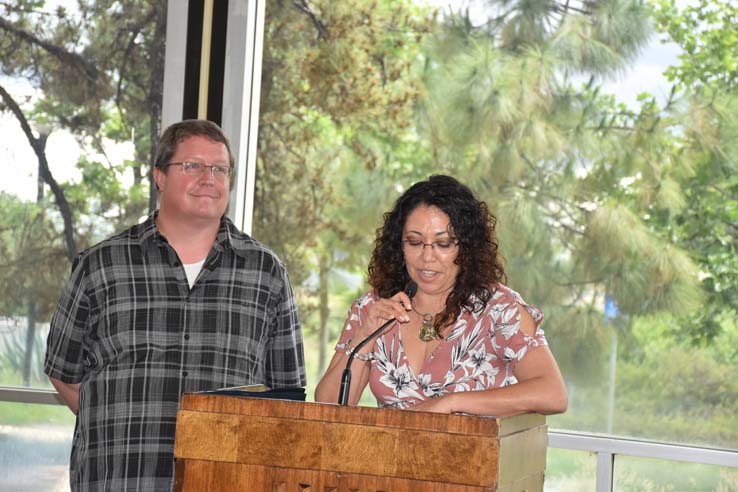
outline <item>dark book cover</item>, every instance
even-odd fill
[[[305,388],[300,387],[296,388],[276,388],[272,389],[262,385],[251,385],[247,386],[242,386],[230,387],[213,390],[209,390],[198,392],[202,394],[212,394],[241,397],[302,401],[305,401],[306,397]]]

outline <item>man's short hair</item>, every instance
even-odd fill
[[[190,137],[197,136],[205,137],[212,141],[224,144],[227,150],[229,158],[229,164],[232,169],[236,163],[228,139],[220,127],[216,124],[210,121],[197,119],[188,119],[170,125],[163,133],[160,138],[155,161],[155,167],[163,171],[165,170],[176,151],[178,144],[185,139]]]

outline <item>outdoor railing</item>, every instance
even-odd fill
[[[549,438],[549,447],[554,448],[597,453],[596,492],[612,492],[615,460],[617,456],[624,456],[667,460],[738,468],[738,450],[724,450],[712,448],[683,445],[660,443],[649,441],[555,430],[550,430],[548,434]]]
[[[613,492],[613,474],[616,457],[621,456],[658,459],[727,467],[738,468],[738,450],[719,449],[686,445],[670,444],[641,440],[556,430],[550,430],[548,434],[549,438],[549,447],[554,448],[597,453],[596,492]],[[55,390],[5,387],[0,386],[0,402],[8,402],[57,405],[62,404]]]

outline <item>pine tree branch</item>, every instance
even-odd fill
[[[710,189],[716,192],[722,196],[724,199],[732,201],[737,199],[737,198],[729,193],[725,190],[721,188],[717,185],[713,183],[708,186],[708,189]]]
[[[608,132],[612,130],[617,130],[625,132],[635,132],[639,130],[637,128],[621,125],[598,125],[594,126],[583,127],[588,130],[599,131],[603,131]]]
[[[151,9],[144,18],[132,25],[127,25],[122,32],[128,34],[128,41],[122,57],[121,65],[118,70],[119,75],[116,87],[115,105],[123,115],[124,112],[122,107],[123,91],[123,81],[126,80],[127,75],[126,71],[130,57],[136,47],[136,39],[146,26],[155,19],[156,13],[154,9]],[[142,86],[141,90],[146,90]]]
[[[24,247],[21,256],[9,261],[0,264],[0,270],[4,271],[13,269],[26,272],[42,266],[46,262],[50,260],[54,260],[58,258],[58,254],[54,252],[49,252],[49,248],[36,247]],[[25,246],[27,246],[32,239],[28,237],[23,237],[21,243]],[[31,236],[29,232],[26,236]],[[54,242],[50,239],[49,243]],[[9,255],[5,257],[10,258]]]
[[[149,211],[153,212],[157,206],[158,193],[153,174],[155,159],[158,149],[158,141],[161,130],[162,102],[163,92],[164,66],[166,27],[166,5],[162,2],[154,2],[152,11],[154,22],[154,34],[151,42],[148,47],[149,77],[146,94],[148,111],[150,116],[149,135],[151,145],[149,151],[149,168],[147,172],[147,176],[149,183]]]
[[[549,193],[543,188],[539,187],[527,186],[523,183],[517,183],[516,187],[520,189],[527,194],[534,193],[539,200],[542,198],[551,203],[556,205],[557,211],[552,210],[551,207],[541,207],[543,215],[555,226],[567,231],[576,236],[581,237],[586,236],[585,230],[576,229],[576,224],[580,223],[579,218],[570,209],[576,209],[584,212],[588,211],[580,205],[575,203],[562,200],[561,197]],[[573,248],[574,245],[563,238],[560,238],[563,242],[568,244]]]
[[[16,13],[33,14],[43,16],[57,16],[57,14],[37,9],[27,8],[23,8],[18,6],[14,3],[0,2],[0,4],[8,10]]]
[[[41,39],[24,29],[15,26],[12,22],[0,17],[0,29],[15,35],[24,41],[30,44],[41,48],[64,64],[71,64],[80,67],[87,79],[96,84],[100,77],[100,73],[94,65],[75,53],[70,52],[56,45]]]
[[[288,139],[280,130],[278,125],[274,124],[270,124],[269,127],[274,133],[282,143],[286,151],[297,159],[298,162],[305,164],[306,162],[305,157],[294,150],[290,144]]]
[[[556,12],[562,15],[562,19],[570,11],[585,16],[592,16],[592,11],[587,9],[579,8],[572,6],[568,0],[567,0],[564,5],[555,5],[551,7],[551,10]]]
[[[563,7],[563,12],[561,12],[561,14],[558,26],[557,25],[556,31],[559,31],[563,25],[567,17],[567,16],[569,9],[569,0],[565,0],[567,1]]]
[[[540,183],[546,183],[549,177],[555,173],[553,172],[549,173],[545,173],[543,168],[540,166],[536,166],[532,160],[528,157],[526,153],[521,151],[519,154],[521,158],[526,164],[534,175],[537,175]]]
[[[603,278],[595,278],[597,279],[574,280],[566,282],[558,283],[556,284],[563,287],[577,287],[586,286],[594,284],[601,284],[607,279]],[[577,304],[572,304],[575,305]]]
[[[127,62],[136,45],[135,41],[141,30],[139,25],[139,28],[131,32],[122,58],[122,62],[118,71],[119,75],[116,87],[115,104],[121,114],[124,114],[122,103],[122,88],[126,75]]]
[[[576,228],[568,224],[562,219],[560,215],[552,214],[554,213],[544,212],[544,215],[550,219],[555,227],[558,227],[567,231],[574,235],[582,237],[586,235],[584,231],[577,230]]]
[[[306,14],[311,20],[316,28],[318,32],[318,39],[327,39],[328,32],[326,27],[324,23],[319,19],[317,15],[312,8],[307,0],[293,0],[292,5],[298,10]]]

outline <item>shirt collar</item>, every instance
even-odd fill
[[[135,228],[137,234],[143,251],[145,251],[162,243],[166,243],[166,239],[161,235],[156,226],[156,218],[158,215],[158,210],[151,212],[145,221],[137,225]]]
[[[137,233],[141,246],[144,251],[148,251],[150,248],[157,247],[168,242],[165,237],[161,234],[156,225],[156,219],[158,215],[158,210],[155,210],[148,216],[146,220],[136,226]],[[228,249],[233,249],[237,254],[244,255],[243,248],[233,247],[233,237],[238,232],[233,222],[224,215],[220,220],[220,226],[213,245],[213,248],[221,252]]]

